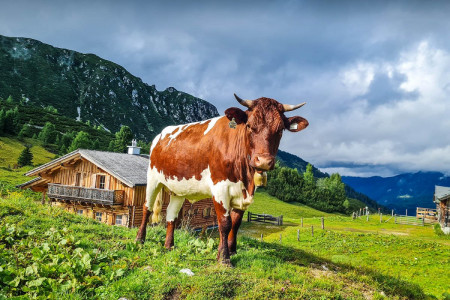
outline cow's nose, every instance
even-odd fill
[[[265,155],[256,155],[255,160],[255,166],[257,169],[264,170],[272,170],[274,167],[275,159],[273,156]]]

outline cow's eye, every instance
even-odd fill
[[[252,132],[253,131],[249,124],[246,124],[246,127],[249,132]]]

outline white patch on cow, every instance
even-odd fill
[[[205,136],[213,127],[214,127],[216,123],[221,117],[217,117],[209,120],[212,122],[209,123],[207,128],[204,133]]]
[[[241,181],[236,182],[232,182],[228,179],[219,182],[214,184],[211,177],[211,171],[208,166],[200,175],[200,180],[197,180],[194,175],[192,178],[167,178],[161,170],[161,172],[154,168],[148,169],[148,185],[157,186],[154,181],[161,183],[169,189],[172,193],[170,204],[174,199],[175,203],[173,205],[169,204],[170,208],[170,219],[169,216],[169,207],[167,214],[167,221],[170,221],[177,217],[180,208],[179,199],[187,199],[192,203],[207,198],[214,197],[215,201],[221,204],[226,211],[226,216],[228,216],[231,208],[246,210],[249,205],[253,202],[253,197],[247,192],[247,198],[245,198],[242,190],[246,189]],[[147,207],[151,207],[151,203],[147,203]]]
[[[216,123],[221,117],[216,117],[216,118],[205,120],[203,121],[190,123],[181,125],[173,126],[169,126],[163,129],[163,130],[160,135],[161,139],[165,139],[167,135],[170,140],[167,146],[174,140],[183,132],[191,126],[204,124],[209,122],[207,129],[204,131],[204,135],[205,135],[214,127]]]
[[[176,220],[174,219],[178,217],[178,214],[185,200],[184,197],[182,197],[171,195],[170,197],[170,201],[166,211],[166,222],[170,222]]]

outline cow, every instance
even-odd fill
[[[244,100],[234,94],[238,102],[247,108],[246,112],[236,107],[228,108],[223,116],[195,123],[166,127],[152,142],[150,152],[150,162],[147,175],[146,203],[143,208],[143,219],[135,240],[144,243],[147,224],[157,196],[162,188],[167,189],[171,194],[166,216],[167,227],[165,245],[168,250],[174,246],[174,230],[178,215],[185,199],[193,202],[206,198],[212,198],[218,221],[220,240],[218,248],[217,261],[230,266],[230,255],[236,254],[236,238],[244,212],[252,202],[256,188],[254,180],[255,173],[260,174],[274,168],[276,156],[283,131],[299,132],[308,126],[308,120],[298,116],[288,118],[283,113],[300,108],[306,103],[295,105],[282,104],[273,99],[263,97],[255,100]]]

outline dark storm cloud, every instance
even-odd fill
[[[286,134],[281,147],[320,166],[328,166],[330,161],[344,163],[353,162],[363,166],[340,168],[341,172],[365,172],[363,167],[380,166],[393,172],[424,169],[450,169],[450,163],[439,161],[439,155],[448,154],[450,140],[444,136],[442,114],[450,113],[450,109],[442,96],[448,75],[445,70],[450,49],[450,40],[444,38],[450,30],[447,13],[450,7],[450,2],[437,1],[199,1],[193,2],[183,1],[11,1],[2,3],[0,13],[0,35],[31,37],[56,46],[99,55],[121,65],[148,84],[155,84],[160,91],[170,85],[214,103],[222,113],[227,107],[236,105],[232,95],[234,91],[245,98],[272,97],[288,104],[307,100],[308,104],[299,113],[310,120],[310,127],[298,135]],[[416,161],[409,165],[407,158]],[[418,120],[422,126],[416,129]],[[430,72],[436,76],[428,78]]]

